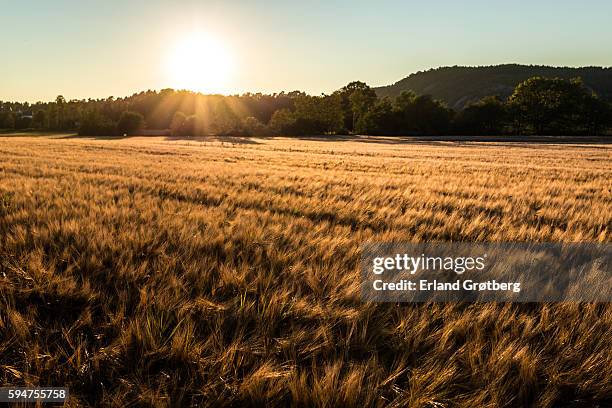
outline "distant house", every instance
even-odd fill
[[[19,111],[15,111],[14,113],[17,119],[24,119],[22,118],[29,119],[33,119],[33,114],[30,112]]]

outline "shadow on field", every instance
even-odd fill
[[[0,131],[0,136],[12,136],[21,137],[44,136],[71,136],[74,134],[68,132],[60,133],[56,131],[31,130],[30,129],[20,130],[8,130],[4,129]]]
[[[426,144],[452,142],[458,143],[465,142],[484,142],[507,143],[575,144],[612,144],[612,136],[375,136],[353,135],[321,135],[317,136],[301,136],[297,138],[301,140],[322,141],[336,142],[341,141],[349,141],[366,143],[395,144],[428,143]]]
[[[135,136],[100,136],[86,135],[70,134],[72,135],[61,136],[63,137],[58,137],[58,139],[82,139],[103,140],[119,140],[128,139],[132,137],[137,137]]]
[[[178,141],[182,140],[193,141],[202,141],[200,142],[213,141],[235,144],[261,144],[259,142],[250,137],[242,136],[166,136],[164,140],[171,141]]]
[[[312,136],[286,136],[290,139],[309,141],[336,142],[352,142],[395,145],[406,144],[440,144],[474,142],[518,145],[534,143],[541,144],[569,144],[602,145],[612,144],[612,136],[375,136],[353,135],[314,135]],[[162,136],[168,141],[181,141],[218,142],[234,144],[262,144],[255,139],[272,139],[276,137],[224,136]],[[140,135],[128,136],[81,136],[77,134],[69,134],[65,135],[57,135],[59,139],[119,140],[137,137],[160,137],[158,136],[144,136]],[[26,133],[5,133],[16,136],[27,135],[32,136],[32,132]],[[50,135],[41,131],[40,135]],[[3,131],[0,135],[5,134]]]
[[[149,137],[153,138],[162,137],[167,141],[184,141],[215,142],[220,142],[234,144],[259,144],[261,143],[249,137],[227,136],[161,136],[153,135],[149,136],[147,135],[117,136],[101,136],[85,135],[71,134],[69,135],[64,135],[57,138],[62,139],[80,139],[103,140],[124,140],[132,138],[145,138]]]

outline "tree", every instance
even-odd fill
[[[241,121],[237,113],[226,97],[220,100],[215,106],[212,113],[212,122],[209,129],[216,134],[229,135],[238,133],[241,126]],[[200,121],[202,130],[197,133],[204,133],[204,128],[206,124],[202,121]]]
[[[312,96],[304,94],[300,94],[294,98],[295,110],[293,113],[295,120],[291,129],[293,134],[299,135],[314,134],[334,133],[338,131],[342,128],[342,114],[339,97],[335,95]]]
[[[398,132],[404,134],[423,134],[427,135],[438,134],[444,134],[449,131],[451,120],[453,115],[453,111],[445,106],[442,102],[435,100],[429,95],[423,95],[417,96],[414,92],[404,91],[395,99],[394,110],[397,122]]]
[[[248,136],[259,136],[264,135],[267,131],[266,126],[261,123],[258,119],[252,116],[249,116],[243,120],[242,127],[244,133]]]
[[[574,133],[577,126],[582,119],[580,113],[583,108],[582,104],[587,100],[588,94],[580,79],[566,80],[556,78],[552,79],[539,77],[533,77],[517,85],[509,100],[510,109],[520,129],[524,123],[536,134],[557,133]]]
[[[503,133],[504,124],[507,118],[507,109],[503,102],[494,96],[486,97],[477,102],[467,106],[466,108],[459,112],[455,120],[455,129],[458,133],[476,135],[497,135]]]
[[[587,96],[583,102],[581,114],[582,118],[581,122],[584,127],[585,134],[597,135],[600,134],[612,125],[612,108],[609,103],[602,100],[595,95],[592,94]]]
[[[419,95],[414,100],[414,113],[416,117],[417,132],[421,134],[435,135],[448,133],[454,112],[445,106],[442,102],[435,100],[429,95]]]
[[[197,115],[189,115],[185,120],[183,124],[180,129],[180,134],[184,136],[199,136],[203,134],[203,130],[202,121]]]
[[[44,128],[46,124],[46,113],[44,110],[40,109],[34,113],[33,118],[33,125],[37,128]]]
[[[58,109],[56,104],[51,103],[47,110],[47,128],[51,130],[56,130],[60,128],[59,124],[59,120]]]
[[[15,128],[18,129],[26,129],[31,128],[32,124],[32,117],[23,115],[21,115],[16,119]]]
[[[138,131],[144,129],[144,117],[140,113],[136,112],[128,111],[124,111],[121,115],[118,122],[117,127],[120,134],[128,135],[132,135]]]
[[[2,128],[9,129],[15,129],[16,122],[15,119],[14,114],[11,112],[7,112],[3,119],[2,123],[0,123],[0,127]]]
[[[343,127],[348,132],[354,132],[359,116],[365,114],[367,111],[373,104],[376,99],[376,92],[365,83],[360,81],[353,81],[348,84],[334,93],[335,96],[339,97],[340,103],[340,108],[343,119]],[[360,94],[354,97],[351,102],[351,96],[356,93]]]
[[[174,135],[179,135],[182,133],[185,122],[187,118],[185,114],[180,111],[178,111],[174,113],[170,126],[171,134]]]
[[[322,95],[320,101],[322,110],[321,117],[325,127],[325,133],[332,133],[334,134],[343,132],[343,115],[341,102],[341,98],[337,95]]]
[[[294,98],[295,108],[294,115],[295,119],[292,134],[297,135],[308,135],[324,133],[326,127],[323,119],[321,116],[321,106],[318,97],[304,94]]]
[[[352,127],[354,131],[357,130],[357,123],[367,112],[374,104],[376,100],[376,96],[375,92],[368,87],[367,89],[357,89],[353,91],[350,95],[349,99],[351,106],[352,115],[353,121]]]
[[[360,119],[357,123],[356,132],[374,135],[390,135],[398,133],[397,122],[397,116],[390,98],[382,98],[375,103]]]
[[[418,123],[419,119],[417,115],[415,103],[417,96],[413,91],[402,91],[399,96],[397,96],[394,102],[394,112],[396,119],[398,131],[399,133],[408,134],[415,134],[419,132],[419,128]]]
[[[55,102],[56,108],[56,119],[55,128],[59,130],[64,130],[64,122],[65,118],[64,114],[64,110],[66,102],[65,98],[61,95],[57,95]]]
[[[83,114],[78,131],[78,135],[97,136],[108,136],[117,134],[117,127],[115,123],[101,114],[97,109],[90,109]]]
[[[292,134],[294,130],[296,120],[294,114],[288,109],[280,109],[274,112],[268,124],[269,131],[276,135],[285,135]]]
[[[506,131],[556,134],[599,134],[609,132],[611,123],[610,94],[605,94],[600,98],[578,80],[569,81],[536,78],[519,85],[509,103],[505,103],[493,98],[486,98],[465,108],[456,114],[442,103],[429,96],[421,96],[409,91],[401,93],[394,99],[378,99],[373,89],[363,82],[353,81],[330,95],[311,96],[299,91],[268,95],[257,93],[231,96],[211,95],[170,89],[140,92],[124,98],[73,100],[68,101],[60,94],[53,102],[42,103],[0,102],[0,128],[20,128],[32,126],[42,129],[59,130],[76,130],[84,134],[118,134],[117,124],[125,111],[140,114],[149,129],[171,129],[173,134],[191,135],[260,133],[265,125],[268,132],[285,135],[366,133],[375,134],[443,134],[450,131],[450,122],[456,132],[478,134],[496,134]],[[124,117],[122,125],[129,126]],[[34,119],[29,123],[30,111]]]

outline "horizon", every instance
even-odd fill
[[[28,103],[31,105],[42,103],[50,103],[54,102],[57,96],[63,96],[67,102],[74,101],[82,101],[90,99],[95,100],[104,100],[110,98],[121,99],[148,92],[160,92],[167,89],[170,89],[176,92],[189,92],[206,96],[213,96],[217,95],[226,96],[240,96],[248,94],[258,94],[271,95],[298,91],[305,92],[300,89],[286,89],[272,92],[260,91],[251,91],[247,90],[239,93],[212,93],[189,89],[167,87],[165,88],[143,89],[120,95],[92,96],[88,96],[80,98],[73,98],[59,92],[53,98],[46,100],[4,100],[0,98],[0,102],[19,103]],[[594,65],[574,66],[558,66],[534,64],[502,63],[496,64],[471,66],[465,65],[450,65],[434,67],[412,72],[397,80],[387,84],[376,85],[368,84],[375,88],[382,88],[394,85],[409,77],[422,73],[448,68],[481,68],[507,66],[513,66],[545,67],[556,69],[586,69],[591,68],[608,69],[612,69],[612,66],[598,66]],[[352,81],[360,81],[357,79],[349,80],[337,88],[327,92],[320,93],[319,95],[328,95],[341,88]],[[304,93],[315,96],[316,95],[306,92]]]
[[[0,21],[0,45],[9,57],[0,67],[0,100],[37,102],[53,100],[59,93],[70,100],[134,94],[146,90],[172,88],[212,94],[274,93],[298,89],[312,95],[331,92],[354,80],[360,80],[374,87],[390,85],[413,73],[444,66],[486,66],[509,63],[566,67],[612,66],[612,53],[601,45],[612,41],[612,29],[607,24],[607,16],[612,14],[612,4],[599,0],[591,2],[589,8],[566,1],[529,2],[529,12],[525,12],[526,2],[497,5],[481,0],[465,5],[447,1],[431,6],[414,1],[406,2],[388,1],[375,5],[358,2],[295,4],[271,1],[254,5],[246,2],[188,1],[173,4],[158,0],[120,2],[115,0],[104,3],[104,7],[69,0],[52,3],[36,1],[25,4],[6,3]]]

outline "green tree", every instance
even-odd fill
[[[270,132],[275,135],[284,135],[293,134],[296,121],[295,115],[288,109],[284,108],[278,110],[273,113],[268,125]]]
[[[226,98],[221,98],[215,105],[212,112],[212,121],[209,126],[211,131],[215,134],[229,135],[238,133],[241,126],[241,120],[236,111]],[[197,133],[204,133],[204,130],[206,123],[200,121],[202,130]]]
[[[466,108],[459,112],[455,120],[455,130],[459,133],[477,135],[498,135],[502,133],[507,119],[507,110],[505,104],[495,96],[491,96],[484,98],[477,102],[467,106]]]
[[[584,132],[593,135],[599,135],[612,126],[612,108],[609,103],[605,102],[595,95],[591,94],[586,96],[583,102],[581,116],[582,117],[581,122],[584,127]]]
[[[204,134],[203,123],[202,119],[196,115],[189,115],[185,120],[180,130],[180,134],[186,136],[200,136]]]
[[[419,119],[417,115],[415,103],[417,96],[413,91],[403,91],[395,98],[394,105],[394,109],[399,133],[410,134],[415,134],[419,132],[418,123]]]
[[[51,103],[47,110],[47,128],[52,130],[56,130],[59,129],[59,120],[58,109],[56,104]]]
[[[252,116],[244,118],[242,125],[243,133],[249,136],[261,136],[267,134],[267,127],[261,123],[258,119]]]
[[[392,135],[397,133],[397,116],[390,98],[382,98],[375,103],[360,119],[357,123],[356,132],[361,133],[375,135]]]
[[[4,128],[5,129],[15,129],[16,122],[14,114],[11,112],[7,112],[5,116],[4,117],[3,121],[0,125],[0,127]]]
[[[395,99],[394,110],[396,114],[398,133],[407,134],[422,134],[429,135],[446,134],[450,129],[451,120],[454,112],[445,106],[442,102],[435,100],[429,95],[423,95],[417,96],[414,92],[408,91],[404,91]]]
[[[351,129],[356,130],[357,123],[366,112],[372,107],[376,100],[376,95],[374,91],[368,87],[364,89],[357,89],[353,91],[350,95],[349,99],[351,106],[353,124]]]
[[[143,129],[145,124],[143,116],[140,113],[131,111],[124,111],[121,115],[117,124],[117,128],[120,134],[128,135],[132,135],[139,131]]]
[[[183,129],[185,122],[187,118],[185,114],[180,111],[176,111],[178,112],[175,112],[172,118],[170,125],[171,134],[174,135],[180,135]]]
[[[338,133],[342,133],[344,126],[341,98],[337,95],[331,94],[333,95],[323,95],[321,98],[321,102],[323,111],[321,116],[322,120],[325,125],[325,132],[334,134]]]
[[[566,133],[575,131],[576,126],[581,119],[580,114],[587,96],[587,92],[580,79],[569,80],[534,77],[519,84],[509,99],[510,108],[516,123],[516,127],[521,131],[524,124],[537,134],[556,133]]]
[[[64,128],[65,122],[64,124],[65,118],[65,108],[66,102],[65,98],[61,95],[58,95],[55,101],[56,109],[56,123],[54,124],[54,128],[58,130],[63,130]]]
[[[373,104],[376,99],[376,94],[374,90],[369,87],[366,83],[359,81],[353,81],[332,94],[339,98],[340,102],[340,109],[343,119],[343,128],[348,132],[354,132],[359,116],[365,114],[367,111]],[[352,102],[351,100],[351,96],[356,93],[360,94],[354,97]]]
[[[294,98],[295,110],[293,114],[295,122],[292,127],[293,133],[301,135],[310,134],[336,133],[342,126],[342,116],[340,104],[340,100],[337,96],[333,95],[312,96],[304,94],[300,94]]]
[[[29,116],[23,115],[19,115],[16,120],[15,127],[17,129],[27,129],[32,127],[32,118]]]
[[[44,128],[46,125],[46,113],[44,110],[40,109],[34,113],[33,118],[33,126],[40,129],[40,128]]]
[[[88,110],[82,115],[78,132],[79,135],[96,136],[108,136],[117,134],[117,126],[113,121],[103,116],[97,109],[93,108]]]

